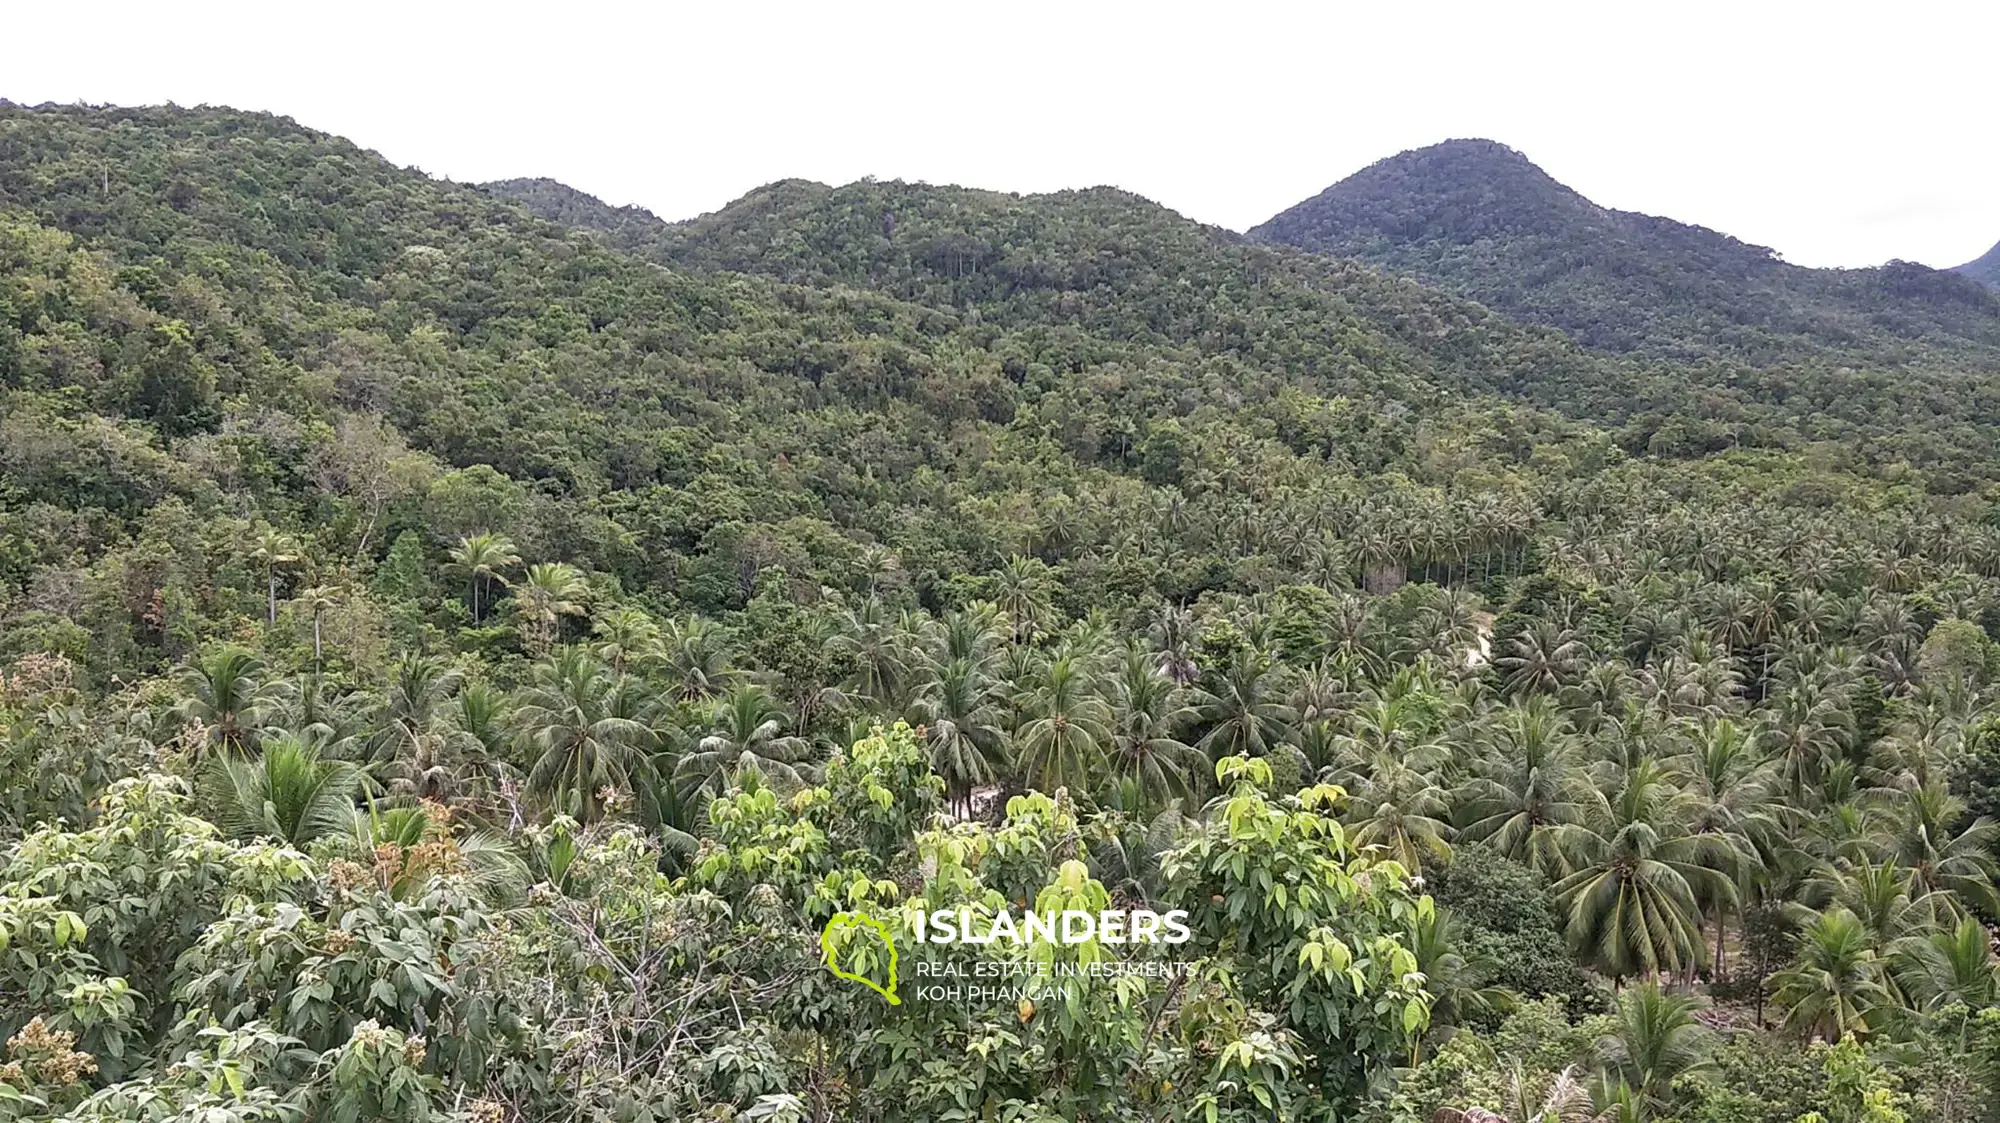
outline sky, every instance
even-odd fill
[[[1455,0],[1209,4],[940,0],[917,2],[542,3],[528,6],[352,0],[337,4],[101,2],[9,5],[0,57],[0,96],[20,103],[215,104],[280,113],[427,172],[463,181],[542,175],[673,220],[715,210],[760,184],[792,176],[842,184],[867,175],[1025,192],[1109,184],[1135,191],[1202,222],[1243,230],[1380,158],[1448,138],[1478,136],[1508,143],[1596,202],[1716,228],[1810,266],[1865,266],[1900,257],[1944,268],[1975,258],[2000,239],[2000,89],[1993,75],[2000,9],[1995,0],[1849,5],[1784,0],[1460,3]]]

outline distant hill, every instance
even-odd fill
[[[1980,258],[1961,266],[1957,267],[1953,271],[1978,281],[1993,289],[2000,289],[2000,243],[1996,245]]]
[[[1588,349],[1508,308],[1500,285],[1480,303],[1374,266],[1203,226],[1130,192],[1104,187],[1027,196],[957,187],[866,180],[838,187],[797,179],[766,184],[711,215],[650,228],[618,224],[609,240],[668,267],[694,274],[749,275],[824,292],[868,291],[1035,341],[1020,362],[1060,373],[1089,370],[1107,342],[1188,348],[1257,370],[1310,370],[1323,387],[1419,402],[1429,393],[1502,396],[1617,428],[1627,449],[1698,454],[1731,447],[1851,440],[1867,459],[1952,464],[1962,480],[1985,473],[1975,449],[2000,413],[2000,345],[1949,332],[1911,312],[1937,299],[1978,329],[2000,325],[1995,296],[1963,278],[1911,265],[1865,272],[1871,285],[1915,293],[1899,305],[1916,338],[1904,339],[1862,317],[1790,336],[1751,326],[1734,329],[1763,347],[1733,350],[1701,337],[1680,308],[1665,308],[1655,348]],[[1458,213],[1493,230],[1572,229],[1607,215],[1513,155],[1522,183],[1494,192],[1493,206],[1468,200]],[[1723,236],[1700,230],[1690,241],[1743,272],[1815,276]],[[1690,288],[1714,273],[1684,260],[1681,287]],[[1746,283],[1707,290],[1706,299],[1725,308]],[[1150,375],[1134,385],[1155,398],[1163,385]],[[1676,232],[1693,229],[1629,215]],[[1637,312],[1662,310],[1639,300]]]
[[[1814,356],[1870,365],[1918,363],[1941,358],[1954,365],[2000,368],[2000,298],[1954,274],[1900,261],[1873,269],[1821,270],[1788,265],[1772,251],[1702,227],[1601,207],[1552,178],[1519,152],[1491,140],[1455,140],[1384,159],[1250,230],[1251,238],[1374,263],[1479,301],[1516,319],[1558,327],[1591,348],[1677,360],[1728,358],[1766,366]]]
[[[1611,382],[1607,363],[1554,332],[1524,326],[1461,298],[1353,263],[1250,242],[1237,233],[1197,223],[1133,193],[1102,187],[1029,196],[951,186],[865,181],[838,187],[791,178],[758,188],[717,212],[679,223],[603,222],[607,208],[577,203],[590,197],[566,188],[513,196],[539,216],[562,222],[557,206],[599,221],[583,223],[619,246],[679,270],[700,274],[747,274],[798,286],[873,291],[1010,330],[1063,332],[1046,365],[1059,369],[1086,359],[1070,341],[1082,337],[1125,345],[1190,347],[1203,354],[1236,356],[1269,371],[1302,368],[1344,390],[1427,397],[1498,392],[1550,404],[1562,396],[1529,386],[1531,378]]]
[[[661,225],[662,221],[650,211],[636,206],[614,206],[594,196],[550,178],[533,177],[494,181],[478,185],[486,193],[521,203],[538,216],[564,225],[596,230],[612,235],[617,242],[644,237]]]

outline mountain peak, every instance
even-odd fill
[[[1380,160],[1250,231],[1253,238],[1297,244],[1338,231],[1342,242],[1364,239],[1404,240],[1442,238],[1456,243],[1494,236],[1547,234],[1578,222],[1600,221],[1606,212],[1553,178],[1520,151],[1492,139],[1451,139]]]
[[[1591,348],[1681,360],[1726,356],[1761,364],[1795,361],[1803,354],[1862,346],[1878,357],[1900,362],[1926,348],[1972,340],[1985,347],[2000,337],[2000,304],[1958,277],[1901,263],[1870,270],[1811,270],[1785,264],[1772,251],[1699,226],[1600,206],[1551,177],[1519,151],[1487,139],[1461,139],[1403,152],[1361,170],[1249,231],[1256,239],[1368,262],[1472,299],[1515,319],[1557,327]],[[1959,272],[1991,284],[2000,269],[2000,247]]]
[[[1402,152],[1378,161],[1357,175],[1363,175],[1380,170],[1403,170],[1405,174],[1434,175],[1448,180],[1475,178],[1508,180],[1517,177],[1519,185],[1533,184],[1569,194],[1574,194],[1550,176],[1522,151],[1499,141],[1485,138],[1455,138]]]

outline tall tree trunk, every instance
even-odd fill
[[[267,566],[267,626],[275,626],[275,607],[276,587],[275,566]]]

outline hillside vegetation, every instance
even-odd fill
[[[1554,180],[1517,151],[1488,140],[1455,140],[1384,159],[1252,229],[1251,238],[1373,263],[1480,302],[1519,320],[1558,327],[1591,348],[1684,361],[1725,359],[1767,368],[1801,363],[1933,366],[1991,372],[2000,368],[2000,298],[1954,276],[1902,261],[1872,269],[1822,270],[1788,265],[1771,251],[1701,227],[1599,206]]]
[[[1369,340],[1365,355],[1377,374],[1353,392],[1388,389],[1381,376],[1411,367],[1393,350],[1416,351],[1434,384],[1451,394],[1496,394],[1609,427],[1626,450],[1688,457],[1748,446],[1925,466],[1939,490],[1961,490],[1994,470],[1983,449],[2000,437],[2000,396],[1991,373],[2000,353],[2000,302],[1954,278],[1913,267],[1911,285],[1943,283],[1953,302],[1971,295],[1975,307],[1948,321],[1980,338],[1941,337],[1953,360],[1906,341],[1862,348],[1844,329],[1819,325],[1767,365],[1704,343],[1675,353],[1696,359],[1591,354],[1549,330],[1515,326],[1489,310],[1340,259],[1282,251],[1192,223],[1133,195],[1106,189],[1030,197],[898,183],[858,183],[839,188],[793,180],[763,188],[713,215],[680,224],[584,221],[617,244],[675,268],[755,274],[798,284],[855,286],[944,310],[976,309],[984,324],[1076,323],[1097,335],[1165,337],[1210,349],[1221,346],[1263,367],[1306,368],[1323,379],[1337,370],[1318,356],[1301,354],[1292,338],[1301,324],[1355,322],[1391,338]],[[1487,198],[1483,187],[1462,205],[1483,222],[1508,223],[1509,205]],[[551,209],[528,199],[547,218],[603,214],[603,205]],[[1637,295],[1597,292],[1621,313]],[[1707,261],[1683,266],[1714,288]],[[1501,169],[1540,172],[1520,160]]]
[[[436,181],[283,119],[231,110],[0,106],[0,1082],[0,1120],[1194,1122],[1646,1119],[1658,1123],[1961,1123],[2000,1103],[2000,975],[1986,926],[2000,916],[2000,463],[1978,303],[1948,277],[1931,315],[1855,343],[1808,317],[1796,364],[1653,347],[1616,355],[1370,266],[1227,234],[1109,188],[1032,197],[894,183],[774,183],[714,215],[672,226],[541,180],[477,188]],[[930,945],[913,940],[918,913],[1185,909],[1189,944]],[[900,1003],[826,970],[820,932],[843,911],[898,932]],[[1112,963],[1186,970],[1064,976],[1030,997],[923,999],[918,967],[1004,972]],[[887,962],[847,926],[841,964],[888,986]]]
[[[1954,271],[1974,279],[1996,290],[2000,290],[2000,243],[1996,245],[1980,258],[1958,267]]]

